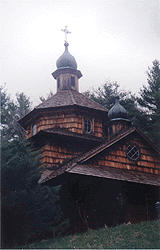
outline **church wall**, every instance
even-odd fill
[[[70,112],[57,112],[47,113],[38,117],[27,127],[27,133],[26,131],[27,137],[27,139],[31,137],[32,136],[33,126],[35,123],[36,125],[36,132],[38,132],[41,130],[54,128],[56,127],[68,129],[69,131],[82,134],[84,133],[84,129],[83,120],[85,116],[80,113],[77,113],[73,111],[75,110],[70,110]],[[93,127],[93,134],[98,137],[102,137],[103,136],[103,132],[102,121],[101,119],[90,114],[91,119],[92,117]]]
[[[105,166],[117,168],[130,170],[133,171],[143,172],[153,174],[160,174],[160,168],[159,170],[160,162],[156,154],[151,147],[142,141],[137,137],[138,138],[130,138],[130,140],[126,140],[124,144],[115,145],[94,157],[90,160],[87,161],[87,164],[96,167],[105,167]],[[126,153],[126,145],[129,143],[136,143],[139,147],[141,151],[141,156],[139,160],[137,161],[132,161],[127,158]]]
[[[75,149],[75,147],[71,148],[68,148],[60,146],[48,144],[44,146],[42,150],[42,156],[43,154],[42,162],[43,164],[47,164],[48,168],[49,167],[57,166],[74,157],[75,157],[81,153],[83,153],[82,149],[81,152]]]

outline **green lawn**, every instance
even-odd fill
[[[116,249],[137,249],[135,248],[142,249],[160,249],[160,221],[150,221],[144,222],[139,224],[125,225],[126,224],[111,228],[104,228],[97,230],[89,230],[85,233],[62,237],[62,238],[44,240],[32,244],[26,245],[23,249],[27,248],[32,249]]]

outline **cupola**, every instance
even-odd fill
[[[109,120],[118,119],[128,119],[128,116],[126,110],[119,102],[119,96],[116,96],[115,99],[115,103],[113,107],[109,110],[108,115]]]
[[[105,125],[107,128],[108,139],[110,140],[116,136],[122,133],[130,127],[131,123],[131,122],[128,118],[127,112],[125,108],[119,103],[119,96],[116,96],[115,99],[115,103],[113,107],[109,110],[108,114],[109,122],[108,121]]]
[[[65,50],[63,54],[59,57],[56,63],[57,69],[57,70],[52,73],[52,75],[57,81],[57,92],[64,90],[70,90],[70,89],[74,90],[79,91],[79,84],[78,79],[82,77],[82,75],[81,71],[77,70],[77,64],[75,59],[74,56],[71,55],[68,50],[69,43],[67,42],[67,38],[65,35],[66,41],[65,39],[64,47],[65,45]],[[64,30],[61,30],[65,32],[65,34],[66,36],[69,32],[70,33],[67,29],[67,25]]]
[[[68,42],[65,41],[64,47],[65,45],[65,50],[63,54],[59,57],[56,63],[56,65],[58,69],[62,68],[66,68],[77,69],[77,64],[75,58],[69,53],[68,48],[69,45]]]

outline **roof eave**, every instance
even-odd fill
[[[25,129],[27,129],[27,124],[29,120],[30,119],[35,115],[41,112],[45,112],[50,111],[61,109],[76,108],[76,107],[81,108],[87,110],[94,110],[94,111],[99,113],[100,114],[104,114],[107,112],[105,111],[96,109],[88,107],[77,105],[79,104],[74,104],[72,105],[61,106],[53,107],[39,108],[35,108],[30,112],[24,116],[20,119],[19,118],[18,123]]]
[[[82,77],[83,76],[81,72],[81,71],[68,67],[63,67],[65,68],[60,68],[53,72],[52,75],[54,78],[55,79],[57,79],[58,76],[63,73],[64,74],[65,73],[69,73],[76,74],[78,78],[78,79]]]

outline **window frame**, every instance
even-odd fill
[[[135,143],[128,143],[126,146],[126,155],[128,159],[134,162],[136,162],[140,160],[141,156],[141,151],[139,146]],[[138,156],[135,158],[132,157],[136,154],[138,153]],[[130,156],[131,152],[133,155]],[[131,147],[130,149],[128,148]]]
[[[83,129],[84,133],[88,134],[92,134],[93,132],[93,118],[88,117],[84,117],[83,120]],[[87,121],[87,124],[84,123]],[[90,125],[90,130],[89,128]]]
[[[35,123],[33,124],[32,125],[32,136],[34,136],[37,132],[37,124]]]

